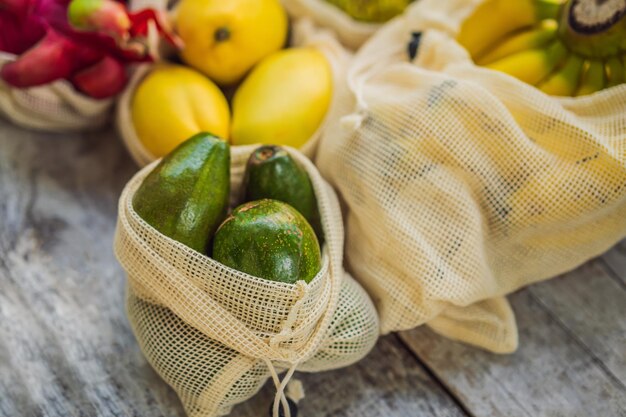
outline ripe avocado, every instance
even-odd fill
[[[286,202],[299,211],[314,229],[319,240],[323,241],[323,234],[317,202],[313,187],[307,172],[291,157],[287,151],[278,146],[266,145],[258,148],[252,153],[247,162],[243,185],[244,189],[244,201],[252,201],[267,198]]]
[[[212,256],[218,262],[243,272],[265,279],[287,283],[294,283],[300,280],[310,282],[321,269],[321,256],[319,244],[312,228],[301,214],[290,205],[276,200],[264,199],[245,203],[236,208],[232,213],[219,227],[214,237]]]
[[[201,253],[206,253],[212,235],[227,213],[230,185],[230,153],[228,143],[208,133],[199,133],[184,142],[165,157],[144,180],[133,197],[133,208],[146,222],[165,235],[180,242]]]

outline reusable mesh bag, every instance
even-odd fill
[[[335,194],[308,159],[294,149],[287,148],[289,152],[308,172],[316,194],[325,238],[321,270],[310,283],[287,284],[258,278],[225,266],[161,234],[142,220],[132,208],[132,197],[146,175],[154,168],[154,164],[144,168],[127,184],[120,199],[119,214],[114,246],[116,255],[128,275],[127,313],[132,327],[143,353],[154,368],[177,392],[188,415],[192,417],[208,417],[228,414],[232,406],[252,396],[271,375],[277,389],[274,405],[275,417],[287,383],[295,370],[314,372],[346,366],[365,356],[373,346],[379,334],[378,320],[375,309],[364,290],[343,270],[343,230],[340,210]],[[232,200],[238,196],[246,162],[255,146],[233,148],[231,154]],[[277,372],[287,370],[286,376],[280,381]]]
[[[110,116],[113,100],[111,99],[97,100],[80,93],[68,81],[60,80],[43,86],[20,89],[12,87],[0,80],[0,114],[17,125],[32,129],[54,132],[66,132],[84,130],[91,130],[103,126]],[[0,51],[0,66],[15,60],[16,56]]]
[[[347,208],[346,257],[349,269],[376,301],[383,333],[408,329],[425,323],[441,334],[497,352],[510,352],[517,348],[517,330],[513,312],[503,296],[523,286],[568,271],[609,248],[626,234],[626,84],[585,97],[554,98],[508,75],[474,65],[466,51],[454,40],[461,23],[481,1],[453,0],[446,1],[422,0],[379,32],[355,56],[318,150],[317,167],[341,195]],[[406,49],[414,31],[423,32],[417,57],[411,62]]]
[[[333,74],[333,81],[335,85],[345,78],[345,73],[351,54],[339,43],[334,34],[327,30],[317,28],[310,19],[305,18],[294,21],[291,40],[291,46],[311,46],[319,49],[325,56],[331,66]],[[139,84],[149,73],[153,67],[150,63],[136,67],[128,85],[120,96],[116,109],[116,123],[117,129],[129,153],[138,165],[143,166],[157,159],[141,142],[134,129],[131,111],[131,105],[134,94]],[[309,157],[313,157],[318,140],[325,125],[324,120],[319,128],[305,144],[299,150]],[[144,2],[151,3],[157,0],[145,0]],[[158,3],[154,3],[151,7],[158,7]]]
[[[282,0],[283,4],[288,11],[290,15],[296,18],[311,18],[319,27],[329,28],[335,33],[342,44],[353,50],[357,49],[383,25],[376,23],[372,23],[357,21],[336,6],[324,0]]]

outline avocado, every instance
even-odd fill
[[[244,201],[252,201],[267,198],[287,202],[302,214],[313,228],[319,240],[323,241],[323,234],[317,202],[311,181],[307,173],[289,154],[286,150],[278,146],[268,145],[258,148],[252,153],[247,162],[243,185],[244,189]]]
[[[300,280],[310,282],[321,269],[321,256],[319,244],[312,228],[301,214],[288,204],[270,198],[245,203],[236,208],[231,214],[219,227],[214,237],[212,257],[220,263],[260,278],[287,283],[294,283]]]
[[[163,159],[145,179],[133,197],[133,206],[138,215],[161,233],[201,253],[206,253],[211,237],[220,223],[226,217],[230,188],[230,152],[228,143],[221,139],[208,133],[199,133],[182,143]]]

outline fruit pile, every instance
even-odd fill
[[[69,81],[75,89],[88,96],[97,99],[109,98],[120,92],[127,83],[126,63],[153,61],[155,52],[147,46],[148,28],[152,25],[171,45],[178,45],[178,39],[170,33],[165,18],[160,11],[146,9],[135,12],[128,11],[124,2],[115,0],[15,0],[0,2],[0,51],[18,56],[15,61],[2,66],[0,73],[2,80],[12,87],[23,88],[43,85],[62,79]]]
[[[288,21],[286,13],[278,0],[235,0],[226,2],[217,0],[181,0],[174,14],[175,31],[184,44],[178,57],[183,64],[165,63],[158,65],[140,82],[131,100],[130,111],[136,135],[145,148],[156,158],[166,154],[190,136],[200,131],[208,131],[236,145],[267,143],[302,147],[319,127],[327,111],[332,94],[332,75],[330,65],[323,53],[313,47],[297,47],[282,49],[287,43]]]
[[[319,243],[323,238],[316,198],[308,174],[284,149],[274,146],[262,146],[252,153],[247,164],[239,205],[227,216],[230,193],[230,151],[228,143],[208,133],[198,133],[177,147],[158,164],[145,179],[133,197],[133,206],[138,215],[161,233],[201,253],[206,254],[225,265],[260,278],[292,284],[300,280],[310,282],[321,268],[321,252]]]
[[[468,51],[477,64],[507,73],[523,81],[536,86],[547,94],[558,96],[578,96],[585,95],[626,82],[626,1],[565,0],[486,0],[463,23],[457,39]]]

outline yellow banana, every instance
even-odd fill
[[[564,0],[487,0],[479,5],[473,13],[464,22],[457,37],[458,42],[466,48],[472,57],[477,56],[495,43],[504,36],[522,28],[535,25],[539,21],[548,18],[556,19],[561,6]]]
[[[594,60],[589,60],[585,62],[581,83],[576,93],[577,96],[587,95],[601,90],[605,87],[606,81],[604,65],[602,61]]]
[[[601,148],[576,161],[562,161],[557,164],[552,164],[540,173],[536,173],[523,187],[513,194],[509,202],[511,209],[511,216],[516,220],[518,227],[553,225],[579,218],[583,218],[591,213],[596,213],[604,207],[609,207],[622,197],[621,191],[626,183],[626,169],[621,161],[613,157],[605,150]],[[554,190],[558,190],[558,198],[555,198]]]
[[[547,78],[544,82],[539,85],[539,89],[548,94],[556,96],[572,96],[577,90],[584,62],[582,58],[575,54],[570,54],[562,67]]]
[[[529,84],[536,85],[547,77],[563,60],[567,54],[567,50],[558,40],[546,47],[526,50],[509,56],[487,65],[488,68],[501,71],[511,75]]]
[[[624,82],[624,70],[622,60],[620,57],[615,56],[610,58],[606,61],[605,65],[607,80],[607,87],[610,87],[618,85]]]
[[[528,49],[538,48],[547,44],[556,37],[558,25],[555,19],[546,19],[540,23],[539,27],[514,33],[509,37],[497,44],[494,47],[475,59],[476,63],[480,65],[486,65],[505,57]]]

